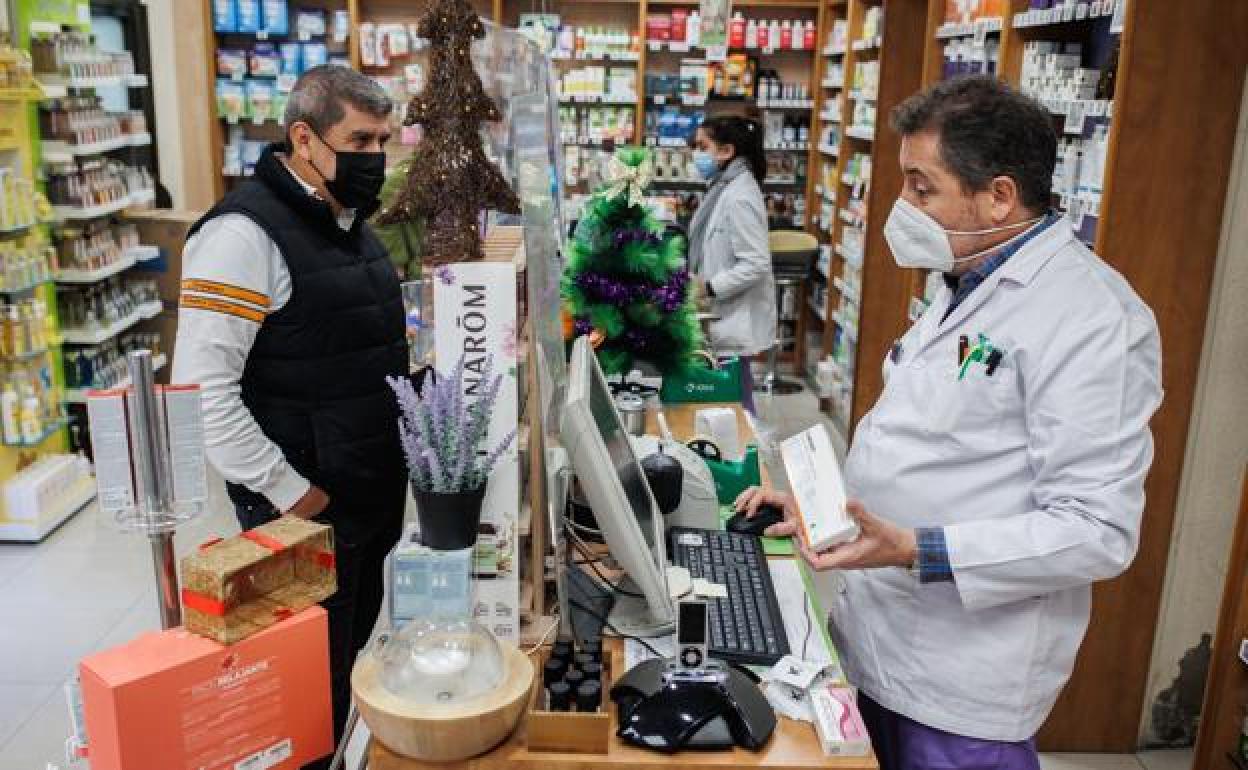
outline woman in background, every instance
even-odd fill
[[[719,356],[740,356],[742,361],[744,405],[753,412],[752,387],[749,358],[768,349],[774,344],[777,312],[766,208],[759,182],[766,177],[763,129],[757,121],[735,116],[716,116],[705,121],[696,131],[693,159],[700,175],[708,181],[708,190],[689,228],[689,265],[716,319],[709,324],[710,344]]]

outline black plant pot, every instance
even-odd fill
[[[483,484],[479,489],[456,493],[442,493],[413,490],[420,525],[421,539],[425,546],[438,550],[460,550],[473,546],[476,542],[486,488]]]

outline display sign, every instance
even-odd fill
[[[480,262],[445,265],[434,269],[435,360],[438,370],[449,371],[464,356],[464,398],[470,403],[477,401],[488,386],[484,377],[488,365],[504,376],[492,412],[486,447],[495,447],[519,426],[519,378],[523,375],[519,361],[517,275],[514,264],[503,262]],[[501,640],[519,643],[519,613],[518,532],[521,495],[518,446],[514,440],[497,464],[488,481],[473,563],[473,574],[476,581],[475,617]]]

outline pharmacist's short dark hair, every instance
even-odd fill
[[[368,114],[378,117],[388,116],[393,108],[392,100],[374,79],[350,68],[336,65],[321,65],[308,70],[296,82],[289,96],[284,113],[284,125],[288,127],[299,121],[305,122],[321,136],[345,117],[344,103]]]
[[[1005,176],[1012,178],[1018,187],[1022,204],[1035,213],[1047,211],[1051,201],[1052,178],[1056,162],[1057,139],[1048,109],[991,75],[972,75],[945,80],[911,97],[893,109],[890,120],[893,128],[905,137],[933,129],[939,138],[942,160],[968,190],[983,191],[994,177]]]

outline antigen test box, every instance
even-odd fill
[[[784,441],[781,446],[786,471],[797,506],[802,527],[802,534],[808,546],[818,552],[855,539],[859,533],[859,526],[846,512],[847,499],[840,467],[825,426],[817,425]]]

